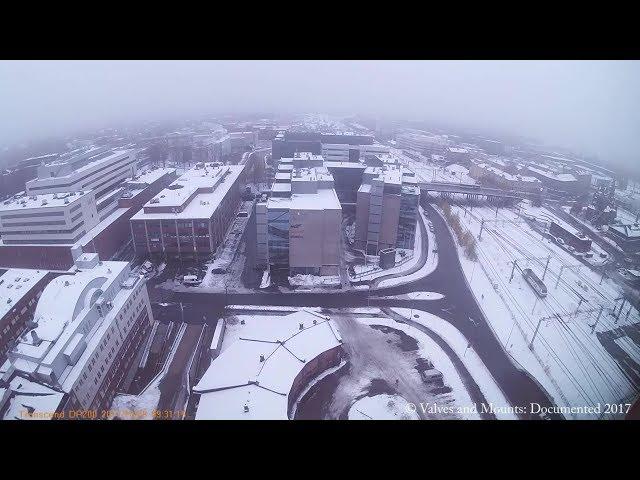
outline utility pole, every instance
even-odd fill
[[[478,239],[481,240],[481,235],[483,230],[484,224],[484,218],[481,222],[481,226],[479,234]]]
[[[603,312],[605,306],[601,305],[600,308],[598,315],[595,322],[592,326],[592,328],[591,333],[593,334],[601,316]]]
[[[517,260],[514,260],[511,274],[509,281],[510,284],[513,278],[515,269],[517,264]]]
[[[549,320],[555,318],[556,318],[561,321],[562,321],[562,319],[559,314],[556,313],[552,315],[547,317],[541,317],[538,323],[533,336],[529,344],[529,348],[533,350],[533,344],[539,330],[542,321]]]
[[[542,277],[542,280],[544,280],[549,264],[550,263],[551,255],[549,255],[548,259],[547,257],[547,262],[546,262]]]

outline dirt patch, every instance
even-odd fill
[[[397,346],[404,352],[409,352],[418,350],[418,343],[416,339],[408,335],[404,332],[387,326],[377,325],[370,325],[371,328],[377,330],[381,331],[386,334],[391,334],[399,338],[395,343],[396,347]],[[388,339],[386,343],[391,343]]]

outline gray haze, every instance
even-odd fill
[[[141,121],[219,112],[292,112],[315,111],[326,113],[388,115],[446,123],[463,127],[496,129],[508,133],[540,138],[544,141],[595,154],[614,163],[636,162],[640,124],[640,62],[628,61],[28,61],[22,62],[0,61],[0,145],[40,136],[68,133],[72,130],[110,126],[114,123]]]

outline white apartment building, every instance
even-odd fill
[[[52,245],[56,244],[69,245],[74,243],[99,222],[99,216],[93,191],[81,191],[66,193],[52,193],[36,195],[17,195],[0,203],[0,237],[3,245],[37,244],[46,245]]]
[[[396,141],[398,148],[407,149],[421,152],[426,151],[431,153],[444,152],[451,142],[444,136],[424,133],[401,133],[396,136]]]
[[[116,390],[121,388],[125,377],[153,321],[146,285],[140,276],[132,276],[128,262],[100,262],[97,254],[82,254],[68,273],[55,278],[44,289],[35,310],[32,327],[23,334],[0,369],[1,382],[9,389],[22,379],[63,394],[57,398],[57,406],[47,405],[51,411],[68,413],[76,409],[101,409],[109,406]],[[4,400],[5,405],[0,410],[0,416],[6,412],[10,398]]]
[[[137,155],[135,150],[110,150],[104,147],[89,150],[80,154],[75,154],[67,157],[63,156],[53,162],[38,167],[38,177],[26,183],[26,194],[35,195],[46,193],[59,193],[93,189],[96,200],[99,199],[126,179],[136,175]]]

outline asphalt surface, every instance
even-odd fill
[[[183,302],[185,310],[185,322],[190,323],[212,323],[223,314],[225,305],[235,304],[256,305],[312,306],[328,308],[343,308],[369,306],[376,307],[401,307],[417,309],[429,312],[453,324],[471,341],[474,348],[512,405],[528,408],[532,401],[548,407],[554,406],[546,391],[525,371],[517,367],[494,335],[468,286],[459,261],[457,250],[453,237],[443,218],[427,203],[423,201],[423,206],[434,227],[439,257],[438,265],[434,272],[428,276],[403,285],[368,291],[358,291],[323,293],[303,292],[281,293],[277,292],[229,293],[187,292],[162,291],[163,303]],[[383,298],[389,295],[405,294],[414,291],[432,291],[442,293],[445,298],[438,300],[406,300]],[[163,309],[154,308],[162,321]]]

